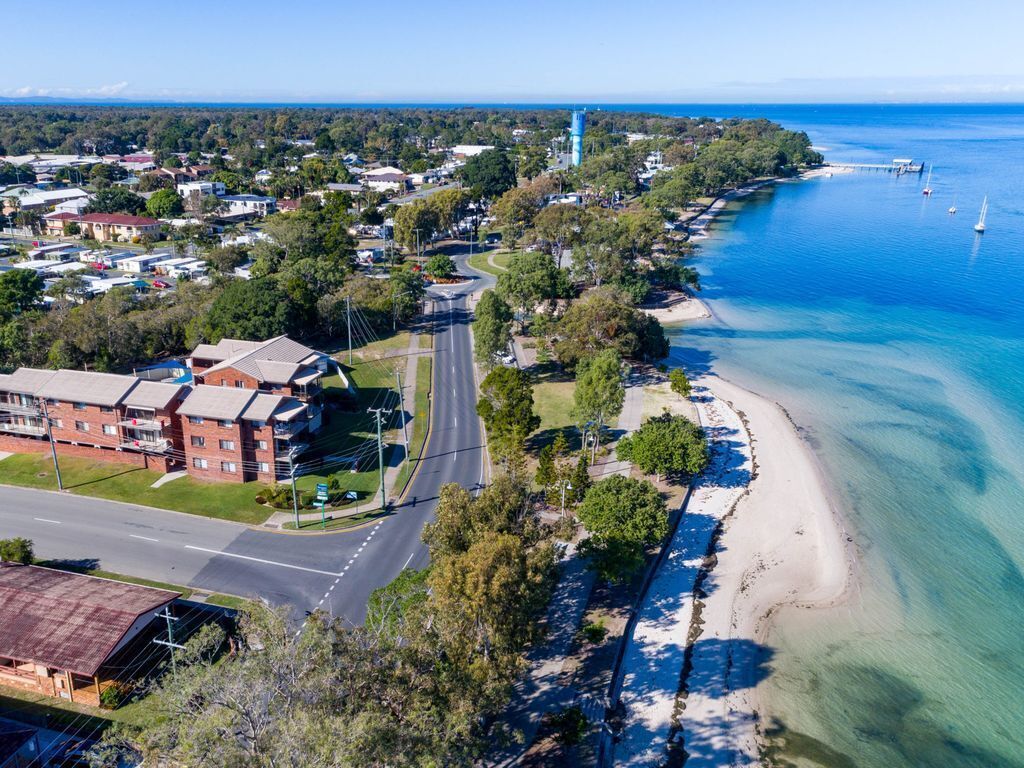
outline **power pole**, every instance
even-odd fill
[[[59,465],[58,458],[52,434],[51,426],[48,414],[46,399],[42,398],[42,411],[48,439],[50,444],[53,463],[54,463],[55,472],[59,490],[64,491]]]
[[[382,414],[389,414],[393,411],[389,409],[377,408],[369,408],[368,412],[375,414],[377,435],[381,501],[381,511],[385,510],[387,505],[386,499],[385,478],[385,469],[383,459],[382,418]]]
[[[152,641],[156,644],[165,646],[170,648],[170,652],[172,669],[172,673],[176,682],[176,670],[175,649],[183,650],[185,646],[174,642],[172,621],[177,621],[178,617],[171,616],[169,605],[165,610],[163,614],[158,614],[157,617],[166,619],[167,623],[167,635],[168,639],[166,641],[156,638]]]
[[[350,367],[352,364],[352,345],[351,322],[351,299],[347,295],[346,300],[346,306],[348,347],[348,363]]]
[[[400,373],[396,369],[396,377],[399,397],[400,399],[400,411],[402,428],[405,447],[405,457],[408,462],[409,456],[409,444],[406,424],[406,420],[403,388]]]
[[[300,530],[300,524],[298,506],[298,500],[295,479],[294,455],[290,450],[288,457],[289,463],[291,488],[293,500],[293,509],[294,513],[296,530]]]

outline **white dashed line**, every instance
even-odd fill
[[[148,537],[134,534],[129,534],[130,537],[142,540],[153,542],[158,542],[159,540],[155,538]]]
[[[275,566],[308,572],[331,576],[338,576],[337,572],[332,572],[279,562],[212,549],[190,545],[185,545],[184,549],[194,550],[246,560]]]
[[[55,524],[61,524],[61,521],[43,518],[35,517],[33,519],[37,521]]]

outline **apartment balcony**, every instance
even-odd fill
[[[306,430],[308,423],[307,421],[301,421],[274,425],[274,437],[280,439],[290,439]]]
[[[42,425],[15,423],[9,423],[0,421],[0,432],[31,436],[44,436],[46,433],[46,427]]]
[[[131,429],[132,428],[154,430],[160,431],[163,427],[162,422],[151,419],[139,418],[126,418],[118,421],[118,426]]]
[[[14,402],[6,402],[0,401],[0,413],[23,415],[38,416],[41,412],[41,405],[37,403],[26,405]]]
[[[149,453],[163,453],[171,448],[171,441],[168,439],[160,438],[158,439],[128,439],[120,442],[120,448],[126,450],[139,451]]]

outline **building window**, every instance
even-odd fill
[[[232,473],[236,472],[236,467],[235,463],[231,462],[221,462],[221,472]]]
[[[204,470],[208,468],[208,463],[206,459],[202,458],[194,457],[192,460],[192,466],[197,469],[204,469]]]
[[[257,450],[267,450],[267,441],[263,440],[255,440],[255,446]]]
[[[219,440],[219,446],[220,450],[234,450],[235,446],[234,441],[228,440]]]
[[[269,473],[269,464],[266,462],[258,462],[257,464],[259,472],[264,473]]]
[[[74,411],[75,410],[82,411],[86,410],[87,407],[85,403],[77,402],[73,404]]]
[[[244,382],[241,380],[235,380],[235,387],[238,388],[244,388]]]
[[[113,413],[114,411],[113,407],[107,406],[101,406],[100,409],[101,413]]]
[[[231,428],[233,425],[233,421],[229,420],[219,420],[218,423],[220,427],[225,428]]]
[[[89,427],[88,423],[81,421],[76,421],[75,426],[76,430],[84,432],[89,432]]]
[[[199,416],[189,416],[188,419],[190,424],[203,424],[203,417]]]
[[[194,447],[205,447],[205,437],[199,436],[191,436],[191,445]]]
[[[116,427],[114,425],[110,425],[104,424],[102,430],[104,435],[116,435],[117,433]]]
[[[266,421],[253,421],[252,424],[253,429],[263,429],[266,425]]]

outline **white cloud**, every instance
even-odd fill
[[[59,88],[24,86],[17,88],[0,90],[0,95],[18,98],[45,97],[63,97],[67,98],[82,97],[90,97],[111,98],[122,94],[130,86],[126,80],[117,83],[100,85],[95,87],[77,88],[71,88],[63,87]]]

